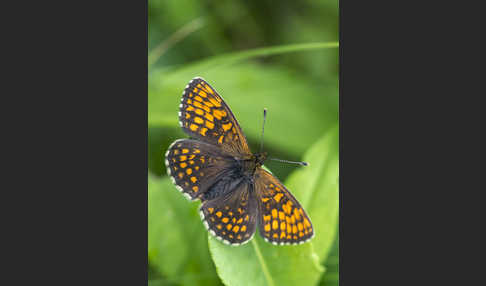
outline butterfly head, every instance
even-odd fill
[[[260,152],[262,153],[255,154],[255,162],[258,167],[262,166],[267,158],[268,154],[267,152]]]

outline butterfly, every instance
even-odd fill
[[[190,200],[198,200],[202,202],[199,212],[203,223],[210,233],[225,244],[241,245],[252,239],[258,226],[260,235],[267,241],[275,245],[300,244],[309,241],[314,235],[314,230],[310,219],[298,201],[276,177],[261,167],[267,158],[267,152],[252,153],[243,132],[231,110],[218,93],[203,78],[197,77],[190,81],[183,92],[178,115],[181,128],[191,139],[178,139],[170,145],[165,155],[165,162],[168,175],[179,191]]]

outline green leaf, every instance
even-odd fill
[[[338,286],[339,284],[339,235],[336,235],[336,237],[335,242],[334,242],[328,257],[326,260],[325,266],[326,268],[326,272],[323,278],[320,283],[320,285],[327,286]]]
[[[337,227],[338,198],[337,194],[338,162],[338,144],[337,127],[315,143],[303,158],[310,163],[309,167],[303,168],[293,173],[285,185],[289,188],[307,211],[312,220],[316,235],[311,243],[295,246],[275,246],[266,242],[257,234],[250,243],[237,247],[227,246],[209,235],[209,247],[219,275],[226,285],[315,285],[325,269],[319,264],[324,261],[334,240]]]
[[[209,255],[207,243],[207,232],[202,224],[198,214],[198,204],[187,201],[176,189],[168,177],[158,178],[149,174],[148,223],[148,254],[150,266],[156,268],[169,282],[184,285],[216,285],[220,283]]]
[[[338,186],[339,166],[339,143],[338,128],[336,125],[330,132],[325,135],[315,144],[311,147],[304,157],[304,161],[308,162],[309,166],[298,170],[291,174],[287,180],[286,185],[304,206],[313,223],[315,234],[313,241],[314,247],[321,263],[324,261],[328,254],[336,235],[337,230],[339,207],[339,190]]]
[[[282,285],[313,285],[318,281],[323,269],[320,265],[310,243],[296,246],[276,246],[266,242],[257,234],[256,234],[250,243],[236,247],[229,246],[222,243],[209,235],[209,247],[219,275],[225,284],[233,286],[242,285],[267,285],[271,286]]]

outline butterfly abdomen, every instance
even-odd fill
[[[239,168],[233,168],[227,172],[222,175],[219,180],[216,181],[213,185],[208,188],[207,192],[205,192],[203,196],[203,200],[210,200],[217,197],[225,195],[236,188],[236,187],[246,179],[244,175],[241,173]]]

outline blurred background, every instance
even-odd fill
[[[195,76],[201,76],[213,86],[229,105],[240,124],[253,150],[258,150],[262,121],[263,107],[268,109],[265,131],[265,148],[271,156],[289,160],[303,160],[307,151],[329,132],[337,129],[339,116],[338,110],[339,48],[318,45],[299,48],[296,44],[317,43],[338,43],[338,0],[314,1],[310,0],[296,1],[254,1],[149,0],[148,21],[149,39],[149,95],[149,146],[148,150],[149,180],[149,285],[224,285],[216,269],[208,245],[207,233],[198,217],[197,211],[199,203],[189,202],[172,186],[166,175],[164,160],[164,154],[170,143],[179,138],[187,137],[179,127],[177,113],[182,92],[188,82]],[[315,284],[322,285],[338,285],[338,250],[337,235],[332,234],[333,243],[321,261],[326,271]],[[269,161],[265,165],[283,182],[299,168],[292,165]],[[263,52],[257,49],[277,46],[277,50]],[[337,145],[338,135],[332,138]],[[338,155],[337,147],[331,151]]]

